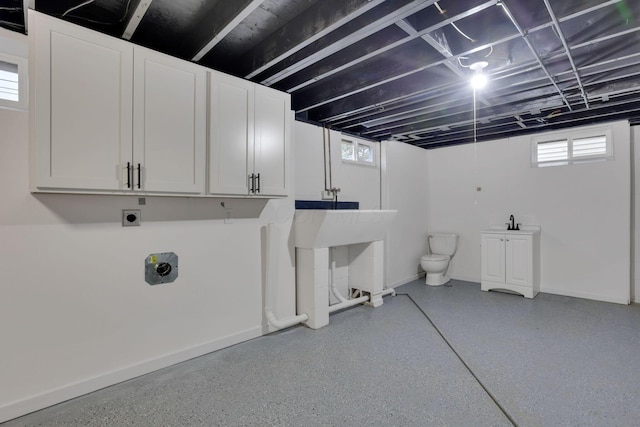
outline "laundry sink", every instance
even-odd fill
[[[295,246],[301,248],[319,248],[330,247],[383,240],[387,230],[397,214],[397,210],[348,210],[296,210],[294,218],[295,236]]]

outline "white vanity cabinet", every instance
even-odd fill
[[[208,193],[213,195],[262,196],[287,196],[287,166],[290,141],[291,116],[290,95],[235,77],[212,71],[210,76],[209,183]]]
[[[99,193],[152,193],[203,194],[205,189],[206,145],[206,69],[30,10],[30,53],[32,154],[32,191]]]
[[[487,230],[481,233],[481,287],[482,291],[497,290],[506,290],[516,292],[528,298],[533,298],[539,291],[539,230],[525,231]]]

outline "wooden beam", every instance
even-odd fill
[[[207,16],[206,19],[201,20],[198,26],[204,29],[210,35],[206,36],[209,40],[198,51],[191,59],[196,62],[200,60],[241,22],[263,3],[264,0],[236,0],[234,1],[221,1],[218,7]]]
[[[130,40],[134,33],[144,16],[153,0],[140,0],[136,8],[129,19],[122,36],[123,39]]]
[[[262,84],[270,86],[279,81],[307,67],[370,36],[403,19],[416,13],[433,4],[436,0],[397,0],[384,2],[383,4],[367,13],[362,15],[346,25],[336,30],[296,53],[288,57],[278,65],[279,70],[265,79],[261,80]]]
[[[268,37],[248,52],[238,69],[238,74],[250,79],[256,76],[270,67],[295,53],[343,25],[381,4],[385,0],[323,0],[316,3],[291,21]]]
[[[458,20],[479,12],[496,4],[498,0],[489,0],[473,8],[449,17],[443,17],[439,15],[435,18],[430,18],[427,26],[418,31],[405,32],[406,36],[400,37],[393,31],[395,27],[402,28],[403,20],[397,21],[395,25],[387,27],[363,40],[365,43],[357,42],[320,62],[313,67],[306,68],[275,85],[278,89],[290,92],[294,92],[345,70],[367,60],[396,48],[417,38],[427,36],[434,31],[438,30]],[[378,41],[379,37],[385,41]]]
[[[23,0],[24,25],[25,29],[25,34],[28,34],[28,9],[36,10],[35,9],[35,0]]]

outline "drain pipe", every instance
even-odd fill
[[[370,295],[364,296],[352,299],[345,299],[345,301],[329,306],[329,313],[332,313],[336,311],[356,305],[370,301]],[[381,296],[391,295],[394,296],[397,294],[393,288],[389,288],[391,289],[386,289],[382,291]]]
[[[334,247],[330,248],[331,264],[331,274],[330,279],[331,283],[330,288],[333,295],[338,299],[340,303],[344,303],[350,300],[341,295],[337,287],[335,280],[335,259],[333,254],[335,249]]]
[[[339,303],[329,306],[329,313],[332,313],[339,310],[363,303],[369,301],[370,297],[367,295],[368,296],[363,296],[358,298],[347,300],[344,302]]]
[[[283,319],[277,319],[272,310],[272,297],[271,293],[274,292],[275,273],[277,270],[273,264],[273,260],[276,249],[274,242],[274,234],[276,234],[273,224],[269,223],[266,228],[266,236],[265,273],[265,303],[264,312],[269,325],[277,329],[282,329],[290,327],[306,321],[309,319],[307,314],[302,314]]]
[[[348,299],[341,295],[337,287],[336,283],[334,279],[335,275],[335,260],[333,256],[333,252],[334,248],[331,248],[331,274],[330,279],[331,283],[330,288],[332,293],[340,302],[336,304],[329,306],[329,313],[363,303],[370,301],[370,296],[368,295],[352,299]],[[397,294],[393,288],[389,288],[382,291],[381,296],[391,295],[394,296]]]
[[[329,313],[356,305],[370,300],[370,296],[363,296],[358,298],[352,299],[348,299],[341,295],[337,288],[337,286],[334,279],[335,275],[335,260],[333,256],[334,248],[331,248],[331,275],[330,279],[331,283],[330,289],[333,294],[340,302],[329,306]]]

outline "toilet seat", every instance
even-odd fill
[[[425,255],[421,257],[421,261],[446,261],[450,259],[450,257],[446,255],[434,254],[428,254],[430,255]]]

